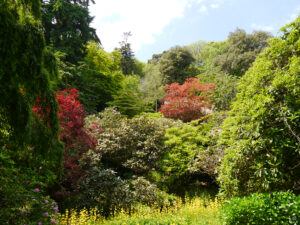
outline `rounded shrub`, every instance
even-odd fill
[[[226,203],[222,210],[222,214],[221,215],[223,224],[231,224],[235,225],[242,224],[255,224],[259,225],[282,224],[288,225],[289,224],[300,224],[300,218],[299,214],[300,208],[300,196],[297,196],[290,191],[285,192],[277,192],[266,194],[260,194],[256,193],[242,198],[235,197]]]

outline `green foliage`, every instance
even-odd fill
[[[170,84],[175,82],[182,83],[188,78],[193,77],[198,73],[195,69],[192,64],[194,60],[194,59],[190,52],[187,50],[181,47],[175,47],[170,49],[170,50],[163,53],[158,62],[159,68],[159,70],[163,76],[164,84]]]
[[[127,117],[131,118],[143,112],[149,112],[153,111],[146,101],[141,97],[143,97],[141,92],[139,88],[140,83],[140,79],[139,76],[135,75],[127,75],[121,84],[122,88],[122,89],[115,94],[113,95],[114,99],[110,104],[112,106],[116,108],[120,112],[124,115],[129,116]]]
[[[234,225],[255,224],[259,225],[280,224],[298,224],[300,221],[299,213],[300,207],[300,196],[297,196],[288,190],[287,192],[276,192],[269,194],[260,194],[256,193],[246,197],[240,198],[234,198],[228,201],[225,205],[222,210],[221,216],[223,220],[223,224]]]
[[[101,163],[110,168],[122,173],[139,174],[147,175],[153,169],[157,169],[157,161],[164,150],[164,146],[163,141],[166,128],[172,126],[181,126],[181,123],[156,116],[155,117],[146,114],[136,118],[130,119],[121,116],[121,114],[113,109],[107,109],[97,115],[92,115],[86,118],[86,129],[93,133],[91,134],[98,139],[97,152],[91,158],[98,158]],[[89,128],[93,127],[96,123],[101,132]]]
[[[66,61],[75,64],[83,60],[84,56],[84,50],[85,46],[89,41],[93,41],[100,42],[95,29],[90,27],[90,25],[93,19],[90,15],[86,3],[81,4],[75,1],[72,2],[67,0],[53,0],[49,1],[45,1],[42,5],[42,22],[43,24],[45,37],[47,45],[52,45],[54,50],[62,52],[66,54]]]
[[[112,108],[105,108],[103,111],[97,114],[87,116],[85,119],[85,125],[86,129],[87,129],[91,128],[93,124],[96,124],[98,128],[105,130],[109,128],[116,128],[120,125],[119,124],[124,118],[116,109]],[[96,131],[91,134],[95,137],[98,137],[99,132]]]
[[[120,43],[120,48],[115,49],[117,50],[121,53],[122,57],[121,56],[120,66],[123,74],[125,75],[129,75],[133,74],[136,69],[135,63],[134,54],[131,48],[131,44],[128,42],[128,38],[132,35],[131,32],[124,32],[123,36],[123,40]]]
[[[42,194],[34,192],[34,188],[45,188],[54,183],[60,172],[62,152],[63,147],[58,138],[59,126],[57,112],[57,104],[51,84],[56,80],[57,71],[55,58],[45,46],[44,39],[39,19],[40,11],[40,1],[35,0],[19,1],[6,0],[0,2],[0,88],[0,124],[0,203],[1,207],[0,218],[0,224],[12,224],[37,223],[41,221],[50,223],[50,218],[43,214],[43,201],[47,199]],[[32,112],[35,105],[43,110],[43,118]],[[49,216],[53,213],[49,210]],[[24,211],[24,217],[20,216]]]
[[[100,134],[98,139],[97,152],[101,157],[103,162],[110,165],[121,169],[124,168],[137,174],[146,174],[153,169],[157,168],[157,161],[165,149],[163,141],[165,130],[168,126],[175,125],[176,123],[163,118],[159,119],[149,119],[144,116],[138,118],[118,120],[117,127],[108,128],[104,129],[104,133]],[[105,121],[105,118],[101,119]]]
[[[195,59],[195,63],[194,61],[195,66],[199,69],[201,73],[212,73],[219,72],[221,67],[217,67],[214,62],[215,58],[220,55],[225,54],[228,45],[228,41],[210,42],[199,41],[199,42],[194,43],[185,47],[192,55]]]
[[[133,72],[133,74],[135,74],[142,78],[143,77],[145,76],[145,72],[144,70],[146,66],[146,63],[142,62],[135,58],[134,60],[135,68]]]
[[[227,42],[227,47],[224,53],[214,58],[214,64],[221,67],[221,70],[226,73],[237,76],[242,76],[248,69],[254,61],[256,57],[262,50],[264,48],[268,46],[267,40],[273,36],[271,34],[263,31],[255,31],[251,34],[246,34],[245,30],[238,29],[234,32],[231,32],[228,37]]]
[[[42,175],[46,171],[52,170],[58,172],[57,167],[60,166],[61,160],[62,146],[58,138],[58,129],[57,104],[51,84],[56,78],[56,69],[54,56],[45,48],[43,36],[38,20],[30,12],[40,6],[39,1],[28,1],[28,5],[21,1],[2,1],[0,4],[0,33],[1,37],[0,44],[0,54],[2,59],[0,63],[0,92],[2,97],[0,101],[0,109],[1,127],[0,140],[6,151],[11,151],[12,158],[18,162],[18,166],[30,167],[34,170],[40,171]],[[39,106],[47,111],[42,119],[37,117],[32,111],[33,106],[37,104],[36,99],[39,98]]]
[[[156,113],[158,109],[158,101],[164,97],[165,92],[163,86],[164,80],[162,74],[161,74],[157,65],[150,63],[148,63],[145,68],[144,70],[145,72],[145,76],[141,83],[140,88],[146,102],[150,102],[149,103],[154,105],[153,108],[155,108]]]
[[[219,111],[223,110],[227,110],[229,109],[231,104],[235,99],[237,90],[236,89],[237,83],[239,78],[235,76],[233,76],[229,74],[225,74],[215,71],[217,72],[210,72],[201,74],[196,77],[199,77],[201,81],[207,84],[207,83],[211,83],[215,84],[214,92],[212,93],[211,94],[211,102],[213,106],[213,108]]]
[[[235,76],[228,74],[224,71],[222,71],[220,66],[215,66],[215,60],[222,55],[224,55],[228,48],[228,41],[212,42],[205,42],[201,41],[190,45],[186,47],[192,54],[195,59],[195,66],[199,69],[200,73],[197,77],[204,83],[211,83],[215,84],[215,88],[213,93],[211,95],[211,102],[213,105],[214,109],[220,111],[229,109],[231,103],[235,100],[236,92],[236,85],[239,78]]]
[[[130,192],[128,183],[121,179],[116,173],[116,172],[110,169],[102,169],[97,167],[93,167],[89,172],[86,177],[82,181],[80,185],[80,189],[81,197],[79,205],[81,207],[96,207],[100,210],[107,216],[119,207],[126,208],[132,204],[133,198],[131,191]]]
[[[98,44],[93,42],[88,44],[86,51],[87,53],[85,59],[77,68],[77,85],[75,82],[75,87],[77,87],[80,92],[79,100],[83,104],[85,109],[90,113],[94,113],[98,112],[102,110],[107,106],[109,102],[113,100],[113,95],[117,93],[121,88],[121,83],[125,76],[120,72],[119,64],[121,56],[118,51],[114,51],[110,53],[105,52]]]
[[[223,192],[227,195],[244,195],[254,192],[262,192],[291,189],[299,190],[299,182],[300,140],[299,136],[300,112],[299,113],[300,103],[299,99],[300,93],[300,81],[299,77],[300,69],[300,16],[298,19],[282,29],[283,36],[271,40],[269,48],[266,48],[264,52],[258,56],[253,66],[239,82],[237,100],[233,104],[228,118],[224,121],[221,141],[227,146],[225,151],[226,155],[220,169],[219,181]]]
[[[210,115],[200,120],[197,120],[187,124],[182,127],[172,127],[167,129],[165,137],[166,138],[165,142],[166,148],[160,162],[160,166],[164,174],[167,183],[172,184],[172,182],[177,181],[184,175],[192,175],[207,174],[215,181],[217,173],[217,168],[219,165],[220,159],[223,155],[222,148],[217,144],[220,131],[219,128],[227,114],[221,112]]]

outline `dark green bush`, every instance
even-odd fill
[[[232,224],[236,225],[241,224],[245,225],[246,224],[269,225],[285,224],[284,225],[290,224],[294,224],[292,225],[300,224],[300,218],[299,214],[300,208],[300,196],[297,196],[288,190],[287,192],[276,192],[269,194],[260,194],[256,193],[246,197],[240,198],[237,197],[232,199],[227,203],[225,205],[222,210],[222,216],[223,224]]]

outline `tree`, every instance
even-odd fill
[[[168,118],[179,119],[185,122],[197,119],[207,114],[209,110],[210,105],[208,95],[213,92],[214,88],[214,84],[202,84],[199,79],[195,78],[188,78],[182,85],[175,83],[165,86],[166,91],[167,89],[166,96],[161,100],[165,103],[158,110]]]
[[[161,58],[159,60],[159,64],[158,62],[160,72],[161,72],[164,78],[164,84],[170,84],[174,82],[182,83],[184,82],[186,78],[195,76],[198,72],[194,70],[196,68],[193,68],[192,64],[194,60],[194,59],[190,52],[187,50],[181,47],[174,47],[162,54]]]
[[[151,108],[143,98],[142,94],[139,87],[140,83],[140,79],[139,76],[135,75],[130,75],[132,76],[126,76],[124,80],[122,81],[121,85],[122,87],[118,92],[113,95],[114,100],[110,103],[110,105],[116,107],[119,112],[121,112],[121,114],[126,115],[130,118],[143,112],[147,112],[152,111]]]
[[[58,78],[54,56],[45,47],[44,39],[40,22],[40,1],[34,0],[23,1],[19,0],[0,1],[0,92],[1,96],[0,103],[0,197],[1,206],[0,224],[14,224],[37,223],[42,220],[46,223],[50,223],[50,217],[46,218],[42,213],[41,204],[32,199],[33,195],[37,200],[45,201],[43,194],[44,190],[55,182],[60,173],[63,144],[58,139],[59,127],[57,112],[57,104],[51,84]],[[32,110],[39,97],[39,106],[45,111],[44,118],[39,117]],[[24,218],[19,217],[21,209],[26,209]],[[34,192],[36,187],[39,192]]]
[[[113,100],[113,96],[122,88],[121,83],[125,76],[120,72],[119,64],[121,59],[121,55],[118,51],[114,51],[110,53],[108,53],[102,49],[100,47],[97,43],[92,43],[88,44],[86,52],[87,52],[86,56],[83,62],[77,67],[78,85],[76,85],[81,94],[79,98],[85,109],[90,113],[94,113],[99,112],[109,105],[107,104]]]
[[[96,139],[86,132],[84,128],[85,123],[84,121],[84,117],[87,113],[83,108],[81,103],[77,100],[79,95],[78,90],[74,89],[69,90],[68,89],[58,92],[57,98],[59,106],[59,111],[58,113],[60,121],[60,125],[61,129],[59,137],[65,143],[64,149],[63,156],[64,154],[63,163],[63,179],[61,183],[61,187],[64,193],[61,197],[65,198],[69,194],[77,190],[79,183],[80,178],[84,176],[88,168],[87,164],[85,169],[79,165],[81,160],[82,160],[89,149],[94,150],[96,145]],[[53,194],[58,198],[58,194],[61,190],[57,192]]]
[[[213,42],[208,42],[200,41],[186,47],[193,55],[195,59],[195,64],[199,71],[199,75],[196,76],[203,82],[206,83],[215,83],[215,89],[211,97],[211,102],[214,109],[219,111],[224,110],[228,110],[230,106],[231,102],[235,100],[236,90],[236,84],[239,78],[239,77],[231,75],[223,71],[220,66],[215,66],[215,60],[220,56],[225,54],[227,47],[228,43],[227,41]]]
[[[238,85],[238,89],[237,100],[231,105],[232,109],[229,113],[229,117],[224,122],[221,135],[221,141],[226,147],[225,151],[226,155],[220,169],[219,182],[223,193],[230,196],[235,195],[246,195],[253,192],[266,192],[289,189],[299,191],[299,181],[300,143],[299,132],[300,116],[299,112],[300,104],[299,98],[300,94],[300,82],[299,78],[300,68],[300,52],[299,48],[300,30],[300,16],[294,22],[281,29],[282,35],[281,37],[271,39],[270,43],[270,47],[266,48],[256,59],[253,65],[241,79]]]
[[[0,92],[2,96],[0,103],[0,119],[3,124],[0,135],[1,145],[16,152],[28,151],[27,147],[31,147],[36,156],[36,161],[31,164],[32,169],[38,171],[42,164],[48,165],[47,169],[51,168],[56,172],[61,159],[62,146],[58,140],[58,133],[59,127],[57,113],[57,105],[51,83],[57,79],[57,72],[54,56],[45,48],[44,39],[38,21],[40,14],[39,8],[40,4],[34,1],[21,2],[9,1],[1,2],[1,20],[0,24],[1,28],[0,53],[2,59],[0,65]],[[39,105],[45,112],[45,117],[42,119],[36,116],[32,111],[33,106],[36,105],[36,98],[40,98]],[[22,10],[27,12],[22,14]],[[40,161],[40,157],[45,159]]]
[[[148,63],[145,68],[145,76],[140,86],[141,92],[143,93],[145,101],[150,103],[154,105],[153,108],[155,108],[155,112],[157,112],[158,108],[158,101],[163,98],[163,97],[165,93],[163,86],[163,77],[161,73],[159,71],[158,66],[152,63]]]
[[[221,72],[216,70],[215,72],[212,71],[200,74],[197,76],[202,82],[207,83],[214,83],[215,87],[214,91],[211,96],[211,103],[213,106],[214,110],[222,111],[223,110],[228,110],[230,107],[231,103],[235,100],[237,89],[236,90],[237,83],[239,79],[237,76],[234,76],[229,74],[225,74]]]
[[[128,75],[132,74],[135,70],[135,63],[134,54],[131,48],[131,44],[128,41],[129,37],[132,35],[131,32],[124,32],[123,37],[123,39],[120,43],[119,41],[120,46],[121,47],[116,49],[121,52],[122,56],[121,59],[120,66],[124,75]]]
[[[84,58],[84,49],[86,44],[90,41],[100,42],[95,29],[90,27],[93,19],[89,14],[88,7],[89,1],[85,1],[53,0],[48,1],[43,1],[42,8],[42,21],[44,28],[45,39],[47,45],[51,45],[55,51],[59,51],[66,54],[65,60],[73,64],[76,64]]]
[[[255,31],[251,34],[247,34],[243,29],[237,29],[235,32],[231,32],[228,37],[227,42],[227,48],[223,54],[217,56],[214,60],[214,64],[221,67],[221,70],[226,73],[237,76],[241,76],[245,74],[245,73],[254,61],[256,57],[264,48],[268,46],[268,39],[272,37],[272,34],[262,31]]]

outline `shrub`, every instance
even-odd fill
[[[82,180],[80,187],[81,198],[80,202],[77,206],[90,208],[92,207],[96,207],[103,212],[104,215],[107,216],[111,213],[118,209],[130,207],[133,201],[132,193],[129,189],[129,184],[120,177],[118,176],[116,172],[110,169],[103,169],[95,167],[89,171],[89,172]]]
[[[150,119],[145,115],[138,118],[129,119],[125,118],[121,119],[116,116],[117,120],[112,120],[108,123],[106,119],[107,117],[112,118],[110,112],[106,115],[100,113],[100,117],[103,116],[99,122],[99,123],[104,125],[104,133],[99,134],[98,137],[97,153],[105,165],[123,171],[128,170],[134,173],[143,174],[147,174],[151,169],[156,169],[158,160],[163,152],[165,147],[163,142],[166,128],[176,125],[180,126],[182,123],[162,118]]]
[[[274,224],[299,224],[300,220],[299,214],[300,206],[300,196],[297,196],[288,190],[287,192],[276,192],[269,194],[260,194],[256,193],[246,197],[240,198],[236,197],[227,202],[222,210],[222,214],[221,216],[224,223],[223,224],[241,225],[248,224],[267,225]]]
[[[43,189],[45,189],[46,184],[39,181],[41,175],[29,168],[17,168],[15,164],[2,148],[0,154],[0,224],[4,225],[13,224],[37,224],[38,222],[42,222],[42,224],[51,224],[51,219],[54,224],[57,216],[58,208],[55,202],[43,194]]]
[[[143,177],[137,177],[130,181],[133,191],[133,198],[136,203],[140,203],[150,205],[148,206],[156,205],[162,208],[162,207],[166,207],[171,205],[177,200],[176,197],[165,192],[160,190],[156,185],[150,182]]]
[[[205,117],[199,120],[196,120],[186,124],[182,127],[171,127],[166,130],[165,141],[166,148],[160,160],[160,167],[164,174],[166,183],[172,184],[175,180],[178,183],[179,178],[184,175],[196,175],[205,174],[210,176],[212,180],[216,180],[217,172],[217,168],[220,164],[220,160],[223,155],[222,147],[218,145],[217,140],[218,141],[220,130],[220,126],[226,116],[225,112],[219,112]]]

